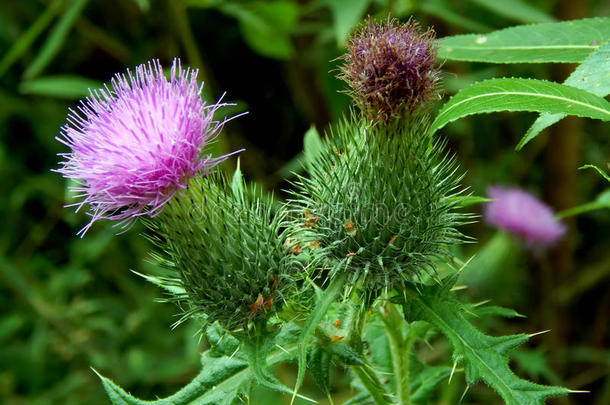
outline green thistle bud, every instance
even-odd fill
[[[437,82],[440,72],[435,68],[436,50],[434,43],[434,32],[430,29],[423,33],[416,22],[410,20],[403,25],[396,19],[389,19],[384,23],[379,23],[369,18],[365,23],[359,27],[349,40],[346,54],[340,58],[345,63],[339,68],[340,72],[338,77],[346,82],[351,89],[346,92],[352,97],[366,119],[375,122],[387,122],[392,118],[402,116],[405,112],[411,113],[438,96]]]
[[[218,321],[223,328],[233,331],[246,328],[250,320],[267,319],[281,308],[285,294],[292,286],[291,274],[295,271],[297,264],[295,256],[290,254],[282,242],[287,239],[282,230],[285,213],[272,213],[272,202],[257,188],[233,190],[222,175],[215,175],[211,178],[191,180],[188,189],[169,202],[163,213],[147,222],[153,233],[153,241],[165,254],[167,267],[176,274],[175,282],[183,292],[176,295],[175,300],[186,304],[184,318],[201,315],[210,323]]]
[[[298,197],[294,200],[296,216],[294,227],[301,229],[301,239],[317,241],[322,247],[317,251],[333,262],[331,274],[342,271],[348,272],[348,283],[352,284],[359,280],[371,291],[394,287],[406,282],[420,281],[425,274],[435,274],[435,260],[449,256],[448,245],[462,241],[463,236],[455,229],[468,218],[455,210],[460,192],[458,184],[461,177],[456,175],[457,163],[443,152],[443,143],[433,139],[428,130],[428,120],[423,116],[413,117],[407,122],[397,121],[384,125],[368,126],[353,117],[346,119],[331,133],[325,149],[311,166],[309,177],[300,179]]]

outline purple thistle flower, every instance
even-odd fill
[[[340,58],[345,64],[339,68],[340,72],[338,78],[344,80],[351,89],[347,92],[352,97],[366,118],[370,120],[386,122],[393,117],[400,116],[404,111],[412,112],[428,102],[438,94],[437,87],[439,72],[434,66],[437,52],[434,43],[434,31],[421,32],[418,24],[411,20],[402,25],[397,19],[388,19],[386,23],[379,23],[369,18],[351,37],[347,46],[347,53]]]
[[[496,186],[487,188],[488,196],[495,200],[486,204],[484,212],[484,219],[492,226],[504,230],[525,241],[528,246],[534,248],[544,248],[553,245],[566,233],[566,227],[562,222],[555,218],[553,210],[532,195],[518,188]]]
[[[218,103],[207,106],[201,98],[201,87],[196,82],[197,70],[183,69],[179,59],[174,59],[169,80],[165,76],[158,60],[137,66],[134,74],[127,69],[127,76],[118,73],[111,81],[111,89],[106,86],[102,89],[91,91],[90,96],[81,102],[77,112],[71,109],[58,140],[71,148],[71,153],[59,154],[66,159],[57,171],[67,178],[75,180],[78,186],[73,189],[82,200],[70,206],[77,206],[77,211],[87,203],[92,220],[78,234],[84,234],[94,222],[100,219],[118,220],[125,226],[134,218],[143,215],[156,216],[178,190],[186,188],[188,179],[210,173],[215,166],[231,154],[213,158],[203,152],[204,148],[219,132],[226,120],[219,122],[213,119],[214,112],[224,104]]]

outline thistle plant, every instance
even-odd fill
[[[227,118],[213,118],[221,104],[206,106],[201,100],[195,72],[182,69],[176,61],[167,80],[157,62],[137,68],[135,75],[117,76],[109,88],[95,92],[81,107],[82,116],[71,112],[62,141],[71,148],[59,172],[78,181],[82,199],[78,206],[89,205],[92,222],[101,218],[124,222],[143,216],[155,261],[169,271],[165,276],[144,275],[149,280],[165,289],[170,301],[179,303],[181,320],[193,319],[202,322],[202,331],[211,348],[202,354],[202,370],[195,380],[172,396],[151,402],[136,399],[105,377],[100,377],[113,404],[233,404],[248,398],[253,382],[297,397],[307,370],[330,399],[329,367],[335,362],[350,370],[353,386],[359,392],[347,404],[425,404],[431,401],[439,384],[463,370],[467,387],[482,380],[508,404],[542,404],[548,398],[569,393],[570,389],[541,385],[519,378],[509,367],[510,352],[535,334],[520,334],[496,337],[485,334],[471,323],[472,318],[492,315],[517,316],[511,309],[463,304],[454,293],[463,263],[454,254],[456,246],[470,240],[459,228],[476,218],[464,209],[471,200],[456,158],[447,150],[445,141],[436,131],[460,112],[454,99],[437,115],[433,101],[440,99],[439,71],[435,64],[438,46],[432,30],[424,30],[411,19],[405,23],[389,18],[381,23],[369,18],[351,37],[339,71],[354,105],[347,115],[327,131],[325,140],[313,135],[317,150],[306,151],[307,161],[286,202],[278,202],[257,187],[246,185],[238,168],[231,181],[223,172],[210,173],[227,155],[212,157],[204,147],[217,135]],[[522,191],[493,187],[484,217],[492,224],[522,236],[529,244],[549,245],[566,232],[547,207]],[[452,346],[451,358],[441,365],[426,364],[417,357],[417,342],[426,342],[436,331],[445,336]],[[272,366],[282,362],[297,362],[298,372],[293,388],[288,388],[273,376]],[[529,220],[518,222],[521,210]]]

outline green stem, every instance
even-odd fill
[[[409,351],[414,339],[406,339],[403,332],[404,321],[401,314],[393,304],[389,302],[383,306],[384,313],[382,317],[389,343],[395,382],[395,389],[399,405],[411,405],[409,382]]]
[[[351,366],[352,370],[360,380],[373,399],[376,405],[391,405],[392,401],[374,372],[370,368],[370,366]]]

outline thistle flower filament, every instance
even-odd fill
[[[178,190],[185,188],[188,180],[211,172],[214,167],[228,156],[213,157],[204,154],[204,148],[218,133],[224,122],[215,121],[212,114],[224,104],[219,103],[208,105],[201,99],[201,87],[196,82],[197,70],[182,69],[179,59],[174,59],[169,79],[164,76],[160,63],[156,60],[137,66],[134,73],[118,74],[112,79],[110,87],[92,91],[90,96],[82,102],[77,111],[71,110],[59,141],[70,147],[71,153],[61,154],[65,159],[57,171],[78,184],[74,189],[82,200],[75,204],[77,211],[85,205],[89,206],[90,223],[81,230],[82,235],[98,219],[118,220],[124,224],[141,215],[157,215]]]

